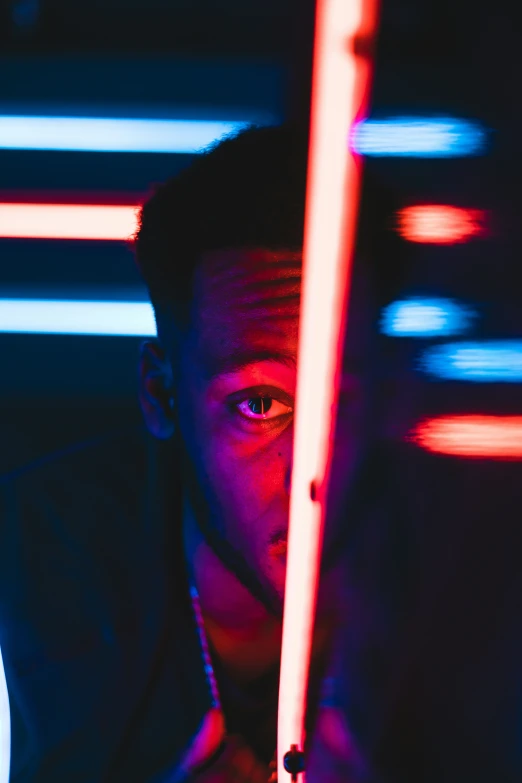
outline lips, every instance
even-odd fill
[[[286,533],[284,534],[279,534],[275,537],[272,540],[269,547],[269,552],[271,557],[276,558],[286,557],[287,553],[287,537]]]

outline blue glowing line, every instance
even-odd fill
[[[112,152],[159,153],[192,153],[201,151],[216,140],[246,127],[247,123],[237,122],[165,119],[102,118],[92,117],[26,116],[0,115],[0,149]]]
[[[420,360],[420,367],[427,373],[443,379],[468,382],[493,383],[522,383],[522,340],[508,340],[498,341],[490,340],[486,342],[463,342],[434,346],[424,352]]]
[[[485,131],[477,124],[468,121],[450,117],[425,118],[404,116],[378,120],[365,120],[354,126],[351,138],[351,147],[359,154],[367,156],[398,156],[435,158],[458,157],[481,154],[486,144]]]
[[[475,314],[471,309],[450,299],[438,298],[416,298],[396,301],[387,306],[382,313],[380,327],[382,333],[389,336],[398,337],[413,337],[426,338],[458,334],[468,329]]]
[[[10,763],[11,730],[10,725],[10,715],[9,700],[1,650],[0,651],[0,783],[8,783],[9,779]]]
[[[156,326],[152,306],[146,302],[96,301],[42,299],[0,299],[0,332],[13,333],[90,335],[147,337],[156,335]]]

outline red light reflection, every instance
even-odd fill
[[[485,231],[485,213],[479,210],[464,209],[452,206],[440,205],[418,205],[404,208],[398,212],[398,232],[407,241],[419,243],[442,244],[451,244],[465,242],[472,238],[484,235]]]
[[[420,422],[407,438],[430,452],[466,457],[514,460],[522,459],[522,416],[463,415],[437,417]]]

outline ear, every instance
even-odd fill
[[[140,345],[139,366],[139,401],[146,425],[150,433],[157,438],[164,440],[172,437],[175,431],[175,403],[172,367],[163,349],[158,341],[145,341]]]

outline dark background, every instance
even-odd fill
[[[86,3],[50,0],[3,2],[0,11],[0,113],[80,113],[102,116],[167,116],[174,111],[183,117],[235,118],[274,123],[284,119],[288,45],[292,23],[289,3],[284,0],[267,0],[262,3],[162,0],[106,0]],[[0,427],[2,434],[0,470],[8,469],[77,438],[88,436],[136,418],[135,369],[139,340],[134,338],[1,334],[0,339]],[[109,194],[144,197],[154,183],[162,181],[190,162],[189,155],[83,153],[0,150],[0,197],[30,201],[32,196],[74,202],[76,193],[101,204]],[[0,296],[51,296],[67,289],[74,297],[88,296],[87,289],[110,289],[114,299],[143,298],[146,294],[135,268],[131,251],[122,243],[106,242],[0,240]]]
[[[0,6],[0,113],[56,112],[112,116],[123,115],[241,118],[277,124],[297,112],[307,116],[313,4],[308,0],[219,0],[101,0],[86,3],[63,0],[3,0]],[[519,143],[520,115],[518,87],[520,51],[512,3],[502,0],[492,8],[484,2],[387,0],[383,1],[373,101],[373,114],[442,113],[475,119],[489,128],[491,143],[486,157],[450,161],[382,160],[367,163],[379,179],[394,190],[399,203],[433,200],[490,210],[495,234],[488,241],[449,248],[416,247],[405,290],[453,295],[477,302],[486,314],[485,333],[512,336],[519,331]],[[92,434],[136,417],[136,359],[139,340],[132,338],[0,334],[0,422],[3,444],[0,450],[0,469],[7,469],[76,438]],[[161,182],[191,160],[187,155],[13,151],[0,150],[0,197],[30,201],[31,197],[63,200],[144,197],[155,182]],[[115,298],[145,298],[129,247],[119,243],[0,240],[0,296],[54,295],[65,291],[79,298],[97,290]],[[472,397],[467,386],[461,393],[464,409]],[[499,388],[494,398],[507,397],[509,391]],[[435,394],[438,406],[442,384],[436,384]],[[482,394],[491,405],[491,386]]]
[[[412,519],[408,550],[401,539],[399,549],[412,572],[409,594],[415,605],[403,646],[387,645],[383,672],[393,666],[392,693],[377,692],[378,714],[383,716],[383,735],[372,738],[392,781],[519,783],[522,764],[520,750],[521,655],[520,614],[521,484],[519,463],[434,457],[413,449],[396,460],[400,519]],[[0,113],[57,111],[107,115],[233,117],[277,123],[298,112],[306,116],[312,27],[309,0],[102,0],[83,2],[60,0],[3,0],[0,9]],[[514,2],[384,0],[372,103],[372,114],[448,114],[479,121],[488,131],[489,146],[484,156],[453,160],[381,159],[367,162],[367,170],[393,192],[396,204],[445,203],[488,211],[491,229],[488,238],[450,247],[419,245],[409,249],[409,267],[399,293],[451,296],[473,306],[480,315],[472,339],[521,337],[521,102],[522,48]],[[75,440],[139,419],[136,397],[136,363],[139,340],[127,338],[20,335],[0,335],[0,471],[9,470]],[[175,155],[0,151],[0,196],[38,194],[64,201],[72,193],[101,201],[110,194],[145,196],[153,183],[163,180],[190,161],[187,155]],[[64,290],[79,298],[96,288],[118,299],[145,297],[129,248],[119,243],[0,240],[0,295],[51,295]],[[399,383],[398,398],[386,401],[398,436],[421,416],[465,412],[520,415],[520,385],[430,382],[417,371],[416,358],[427,342],[402,340],[392,374]],[[373,591],[376,569],[372,560],[366,572]],[[388,599],[387,587],[375,591],[376,600]],[[383,538],[383,561],[393,558]],[[357,659],[369,667],[373,664],[366,652]],[[395,263],[384,248],[381,263]],[[444,774],[430,763],[438,758]]]

